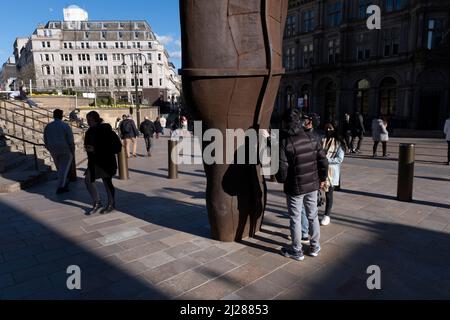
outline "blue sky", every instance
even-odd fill
[[[181,63],[179,58],[181,49],[179,41],[180,37],[179,8],[178,4],[180,0],[128,0],[124,1],[112,0],[83,0],[77,1],[55,0],[23,0],[19,1],[2,1],[2,8],[0,11],[0,66],[4,63],[9,56],[12,55],[15,38],[19,36],[30,36],[39,23],[45,23],[50,20],[63,20],[63,8],[72,5],[77,5],[89,12],[89,20],[144,20],[148,21],[154,32],[161,37],[161,41],[165,44],[168,51],[171,55],[171,61],[179,68]]]

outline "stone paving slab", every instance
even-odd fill
[[[127,181],[113,180],[117,188],[118,211],[108,215],[85,216],[91,204],[82,179],[71,186],[72,192],[62,196],[54,196],[55,180],[9,196],[0,194],[0,299],[253,299],[347,299],[450,298],[450,237],[450,169],[437,163],[417,163],[413,204],[396,201],[397,164],[393,161],[358,158],[346,158],[343,167],[342,190],[336,193],[331,225],[322,228],[322,251],[318,258],[307,257],[302,263],[285,258],[279,254],[280,246],[288,245],[289,221],[286,212],[286,201],[280,184],[269,183],[268,205],[263,226],[254,239],[246,239],[239,243],[222,243],[209,239],[209,227],[205,202],[205,178],[201,166],[181,166],[178,180],[167,180],[167,139],[159,139],[152,158],[130,159],[131,179]],[[374,264],[381,267],[383,289],[375,292],[366,289],[367,267]],[[66,290],[67,268],[77,264],[82,270],[82,290],[77,292]],[[440,153],[443,146],[433,140],[420,140],[420,145],[429,148],[435,143]],[[106,196],[99,183],[101,195]]]

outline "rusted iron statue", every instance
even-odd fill
[[[282,42],[287,11],[288,0],[180,0],[183,57],[182,62],[183,92],[187,106],[193,113],[196,119],[203,121],[205,128],[214,128],[222,131],[224,138],[226,129],[268,129],[281,77],[284,72],[282,65]],[[255,234],[260,229],[266,203],[266,188],[260,165],[219,164],[205,165],[207,180],[206,200],[212,238],[221,241],[237,241]]]

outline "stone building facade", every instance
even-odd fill
[[[345,113],[362,112],[368,125],[374,117],[387,116],[392,127],[415,129],[440,130],[450,113],[450,1],[442,0],[290,0],[284,43],[284,60],[286,72],[281,84],[276,109],[279,113],[287,107],[302,107],[307,112],[319,113],[322,123],[330,120],[341,121]],[[369,16],[367,9],[372,3],[381,7],[381,30],[369,30],[366,23]]]
[[[34,33],[28,38],[17,38],[14,47],[14,54],[19,78],[27,87],[31,78],[35,90],[44,91],[63,90],[72,89],[77,92],[96,93],[100,96],[110,96],[120,100],[132,101],[135,96],[135,86],[138,86],[139,98],[142,103],[142,88],[159,88],[168,93],[169,100],[175,102],[179,100],[181,86],[179,77],[174,65],[169,61],[169,55],[164,46],[160,43],[149,25],[146,21],[87,21],[87,12],[84,21],[79,21],[83,15],[79,14],[80,8],[74,8],[65,9],[65,17],[73,17],[68,21],[50,21],[45,25],[38,26]],[[67,15],[66,11],[77,10],[77,14]],[[138,75],[135,83],[135,71]]]

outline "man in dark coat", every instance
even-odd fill
[[[120,129],[121,137],[124,142],[126,149],[127,157],[130,158],[130,144],[133,144],[133,148],[132,153],[133,157],[137,157],[136,152],[137,154],[137,143],[136,139],[139,134],[134,121],[131,116],[132,115],[128,115],[127,118],[122,121],[120,125]]]
[[[148,156],[151,157],[151,149],[153,142],[153,137],[155,133],[156,129],[154,123],[147,117],[145,117],[145,119],[140,125],[140,131],[144,136],[144,138],[146,146]]]
[[[288,111],[284,117],[285,126],[281,132],[280,153],[280,168],[276,177],[279,182],[284,183],[284,191],[287,196],[288,209],[290,216],[290,224],[292,243],[292,247],[288,248],[282,248],[282,254],[287,257],[300,261],[304,259],[303,251],[301,242],[302,236],[301,220],[302,206],[304,205],[309,223],[309,227],[311,236],[309,255],[314,257],[318,255],[320,251],[320,227],[318,215],[317,198],[317,190],[324,187],[328,174],[328,161],[325,153],[320,143],[316,140],[314,136],[307,134],[301,126],[300,115],[298,110],[294,109]]]
[[[358,153],[362,152],[360,150],[364,136],[365,132],[364,121],[363,116],[358,112],[356,112],[351,119],[351,128],[352,134],[351,149],[351,153]],[[354,147],[354,143],[356,139],[357,137],[358,139],[358,143],[356,148]]]

